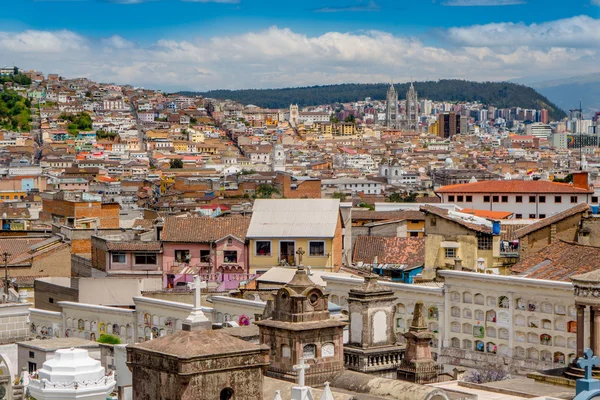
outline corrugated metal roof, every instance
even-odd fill
[[[248,238],[298,238],[302,237],[311,238],[330,238],[334,236],[339,214],[339,199],[257,199],[254,204],[252,217],[247,235]]]

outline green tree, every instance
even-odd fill
[[[571,173],[562,178],[555,178],[554,177],[553,182],[564,183],[572,183],[573,181],[573,174]]]
[[[345,201],[346,199],[346,194],[342,192],[335,192],[332,194],[332,198],[335,199],[340,199],[341,201]]]
[[[180,159],[174,159],[170,160],[170,168],[173,169],[179,169],[183,168],[183,161]]]
[[[402,193],[398,193],[396,192],[388,196],[388,198],[389,202],[408,203],[415,203],[417,198],[415,193],[406,194]]]
[[[260,184],[256,190],[256,194],[258,198],[272,198],[274,194],[281,195],[280,190],[276,187],[270,184]]]
[[[350,123],[355,124],[356,122],[355,116],[352,114],[351,114],[347,116],[344,121],[347,123]]]
[[[363,202],[362,201],[359,205],[359,207],[364,208],[366,208],[372,211],[376,210],[375,209],[374,205]]]
[[[335,123],[339,123],[340,121],[338,117],[334,114],[333,113],[330,117],[330,122]]]

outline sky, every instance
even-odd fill
[[[600,72],[600,0],[308,0],[302,1],[264,0],[0,0],[0,65],[11,65],[69,77],[87,77],[99,82],[125,84],[170,91],[251,88],[274,88],[357,82],[394,82],[446,79],[542,81]]]

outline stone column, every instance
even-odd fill
[[[597,333],[600,334],[600,329],[596,331],[595,320],[596,312],[595,307],[591,306],[589,308],[589,322],[590,342],[589,346],[595,353],[596,349],[595,345]]]
[[[590,345],[595,354],[600,354],[600,307],[591,307],[591,323],[592,327],[591,332],[592,333]]]
[[[576,359],[583,356],[584,349],[584,345],[585,319],[584,318],[585,306],[577,303],[577,350]]]

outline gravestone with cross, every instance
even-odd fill
[[[592,377],[592,368],[597,367],[600,363],[600,358],[594,355],[592,349],[588,348],[584,352],[584,357],[580,357],[577,361],[577,365],[584,370],[584,378],[576,380],[576,396],[573,400],[587,400],[595,398],[600,398],[600,381]]]
[[[298,382],[297,386],[292,387],[291,400],[313,400],[312,392],[310,387],[305,386],[305,371],[311,367],[306,364],[304,358],[299,358],[299,364],[293,366],[293,370],[298,372]]]

